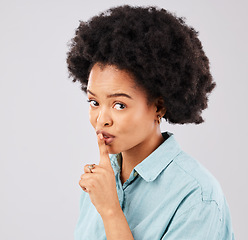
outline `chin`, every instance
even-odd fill
[[[110,154],[117,154],[121,152],[121,151],[112,147],[111,145],[107,145],[109,155]]]
[[[116,154],[120,153],[120,151],[108,150],[108,153],[111,154]]]

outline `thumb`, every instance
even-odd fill
[[[100,155],[100,160],[99,165],[102,166],[111,166],[110,158],[109,158],[107,146],[106,146],[104,138],[102,134],[103,133],[99,133],[97,136],[98,140],[98,144]]]

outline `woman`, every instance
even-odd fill
[[[72,41],[67,60],[69,72],[74,81],[79,81],[82,85],[82,90],[86,92],[90,106],[89,113],[90,121],[96,132],[100,153],[100,165],[90,164],[85,166],[79,183],[82,189],[79,220],[75,232],[75,240],[128,239],[156,240],[195,239],[224,240],[234,239],[228,207],[224,196],[218,183],[208,171],[180,148],[173,134],[168,132],[161,133],[160,124],[162,118],[173,124],[193,123],[198,124],[203,122],[201,111],[207,108],[208,95],[215,87],[209,68],[209,62],[194,29],[186,25],[183,19],[179,18],[165,10],[152,7],[131,7],[126,5],[111,9],[85,22],[81,22]]]

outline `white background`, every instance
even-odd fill
[[[83,171],[83,164],[98,162],[98,152],[95,134],[88,121],[88,105],[85,94],[80,90],[79,84],[71,82],[68,76],[66,61],[67,43],[72,38],[80,20],[86,20],[104,10],[124,3],[134,5],[157,5],[186,18],[186,22],[200,32],[199,38],[211,63],[211,70],[218,87],[210,94],[209,108],[202,113],[206,123],[199,125],[172,125],[162,122],[162,130],[173,132],[183,149],[207,167],[220,182],[230,207],[236,239],[246,240],[247,210],[247,142],[247,65],[248,44],[247,27],[247,2],[240,0],[201,0],[127,1],[115,0],[99,1],[60,0],[27,1],[1,0],[0,5],[0,187],[0,240],[32,240],[57,239],[64,240],[73,239],[73,232],[78,217],[80,188],[78,182]]]

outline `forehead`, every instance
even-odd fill
[[[101,93],[108,93],[119,92],[119,91],[123,92],[123,91],[133,95],[137,94],[142,95],[144,95],[144,90],[137,86],[137,85],[132,75],[126,71],[118,69],[116,66],[111,65],[107,65],[103,67],[97,64],[95,64],[91,70],[90,74],[89,75],[89,79],[87,88],[88,90],[97,91],[101,91]]]

